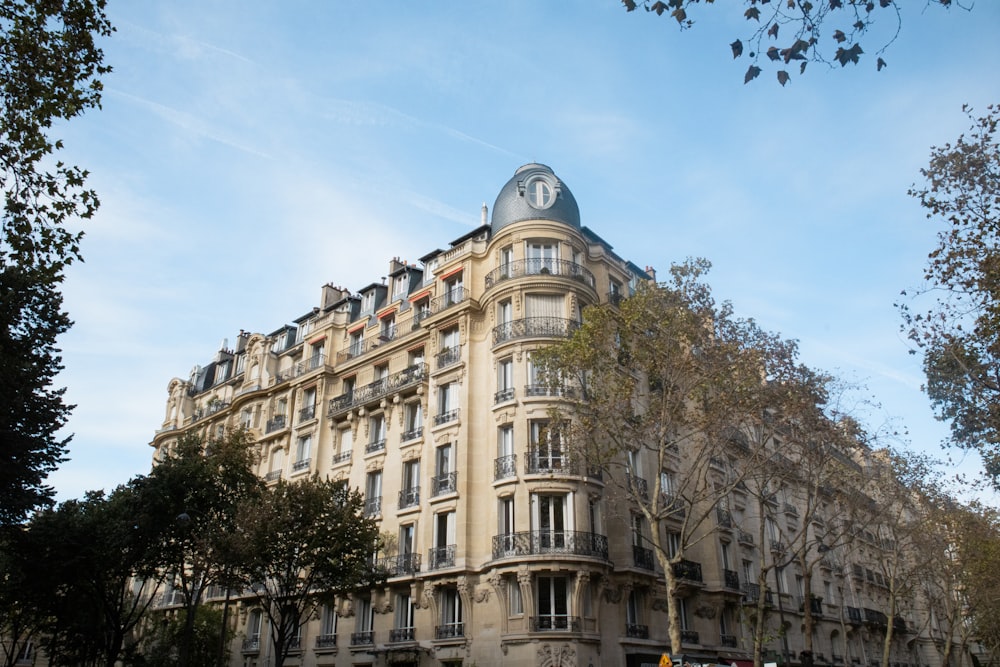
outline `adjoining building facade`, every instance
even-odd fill
[[[668,648],[665,592],[653,553],[637,542],[624,499],[607,492],[601,473],[576,464],[546,432],[550,407],[565,399],[537,379],[531,353],[573,332],[585,307],[627,298],[638,282],[656,278],[653,273],[617,256],[609,244],[583,224],[573,194],[548,166],[530,163],[518,169],[500,191],[489,219],[484,205],[481,226],[413,263],[392,259],[387,278],[354,291],[325,284],[317,307],[269,334],[240,332],[233,349],[221,349],[211,362],[169,383],[165,421],[152,440],[156,458],[164,455],[180,434],[194,430],[212,436],[237,425],[252,430],[259,446],[259,474],[268,482],[314,475],[343,480],[365,493],[366,510],[396,542],[379,564],[390,574],[384,587],[344,597],[302,627],[291,665],[583,666],[656,664]],[[750,655],[739,611],[756,599],[741,568],[752,568],[759,547],[731,516],[686,561],[680,604],[685,650],[695,661],[743,663]],[[881,655],[877,637],[886,615],[869,614],[868,595],[877,595],[877,580],[855,582],[851,572],[832,563],[815,580],[811,598],[792,587],[776,593],[785,601],[786,634],[772,643],[778,662],[796,661],[801,646],[801,599],[809,600],[819,624],[814,641],[815,664],[867,666]],[[228,664],[249,667],[269,663],[269,633],[259,609],[244,600],[234,616],[237,632]],[[899,649],[893,667],[934,666],[934,628],[900,617]],[[160,605],[169,607],[175,597],[167,590]]]

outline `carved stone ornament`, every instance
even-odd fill
[[[473,598],[476,603],[485,603],[489,601],[491,590],[486,587],[480,587],[475,590],[474,598]]]
[[[623,596],[624,591],[624,587],[620,585],[609,585],[605,590],[605,597],[608,602],[616,604],[620,602]]]
[[[717,610],[714,606],[706,604],[702,604],[695,608],[694,614],[700,618],[711,619],[715,618],[717,614]]]
[[[538,667],[576,667],[576,653],[572,646],[565,644],[554,647],[549,644],[545,644],[537,651],[537,663]]]

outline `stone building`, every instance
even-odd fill
[[[269,481],[318,475],[344,480],[364,492],[367,514],[379,518],[383,532],[395,536],[394,550],[379,557],[390,576],[384,587],[347,596],[302,627],[292,665],[584,666],[656,664],[667,647],[666,600],[653,554],[638,541],[620,497],[608,493],[600,473],[575,464],[545,432],[550,407],[564,398],[537,380],[532,352],[574,331],[586,306],[622,299],[654,273],[616,255],[610,244],[584,225],[571,189],[547,166],[527,163],[502,187],[489,216],[484,205],[481,226],[412,263],[393,258],[386,278],[353,290],[325,284],[317,307],[269,334],[240,332],[232,349],[220,349],[212,361],[169,383],[165,420],[151,443],[160,457],[181,432],[195,430],[211,435],[238,424],[252,430],[259,445],[259,474]],[[753,561],[760,547],[730,519],[686,561],[681,600],[685,653],[691,662],[727,662],[744,666],[749,655],[740,609],[756,597],[739,564]],[[815,640],[815,664],[864,665],[878,657],[864,638],[886,624],[885,614],[866,617],[866,580],[855,585],[845,563],[837,573],[832,566],[814,582],[819,626]],[[269,634],[259,610],[243,601],[234,615],[237,630],[229,665],[268,665]],[[802,593],[789,584],[783,614],[789,621],[784,639],[772,642],[775,662],[799,661]],[[934,664],[930,653],[913,650],[912,622],[902,619],[902,641],[895,667]],[[175,601],[167,590],[160,605]]]

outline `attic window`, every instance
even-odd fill
[[[529,204],[536,209],[545,209],[550,207],[554,203],[556,196],[555,190],[549,180],[540,176],[536,176],[528,180],[525,184],[525,193]]]

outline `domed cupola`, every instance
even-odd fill
[[[550,167],[535,162],[520,167],[500,191],[493,208],[491,227],[494,235],[506,226],[524,220],[538,219],[558,221],[578,229],[581,225],[579,209],[576,200],[569,189],[554,173]]]

